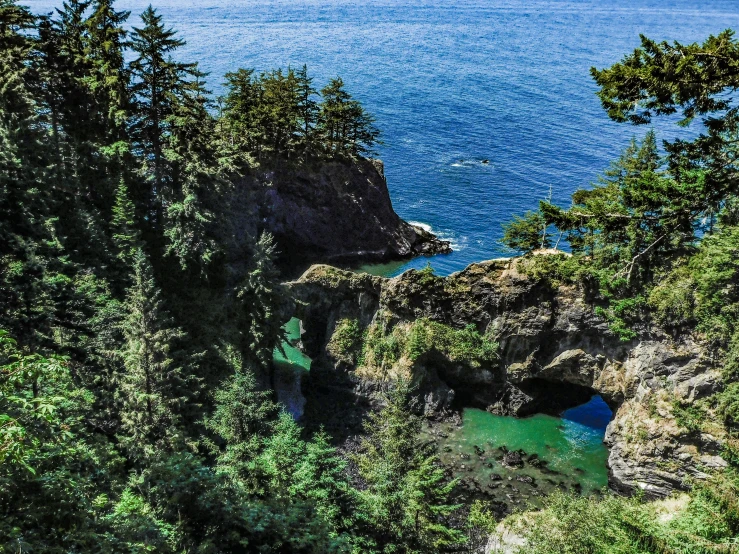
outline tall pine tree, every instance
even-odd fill
[[[194,377],[188,373],[189,367],[182,367],[186,361],[182,352],[178,352],[178,344],[184,337],[184,333],[175,326],[171,318],[164,308],[160,292],[155,283],[150,264],[140,249],[135,255],[133,281],[126,299],[127,317],[122,325],[125,341],[123,353],[124,370],[119,380],[119,387],[121,428],[120,441],[135,458],[143,458],[168,445],[177,434],[180,423],[180,415],[197,388]]]

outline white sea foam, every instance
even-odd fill
[[[458,237],[453,233],[446,231],[438,231],[433,229],[432,226],[426,223],[415,221],[408,221],[408,223],[416,227],[420,227],[426,231],[435,235],[441,240],[449,242],[453,251],[459,251],[466,248],[468,241],[468,237]]]
[[[413,226],[418,227],[426,231],[426,232],[433,233],[432,227],[428,224],[422,222],[414,221],[409,221],[408,223]]]

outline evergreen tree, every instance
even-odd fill
[[[260,100],[261,93],[259,84],[254,78],[254,69],[240,69],[235,72],[225,74],[227,92],[223,100],[223,112],[222,117],[226,122],[226,131],[229,135],[224,138],[231,149],[241,155],[254,153],[259,158],[259,144],[255,113]],[[246,165],[249,159],[241,161],[241,165]]]
[[[256,120],[257,135],[262,147],[259,151],[260,155],[266,153],[278,159],[285,157],[289,159],[296,146],[297,137],[300,127],[298,107],[299,101],[298,82],[292,69],[288,69],[287,74],[279,69],[261,75],[259,79],[260,93],[260,98],[253,115]]]
[[[222,449],[213,444],[217,454],[220,468],[246,485],[249,489],[254,490],[261,486],[255,479],[256,460],[262,449],[263,441],[270,432],[278,413],[278,407],[272,400],[272,391],[258,391],[255,377],[250,370],[238,370],[236,374],[225,382],[214,394],[215,406],[213,413],[206,421],[206,426],[219,437],[225,444]]]
[[[125,339],[125,345],[122,353],[125,368],[119,383],[121,430],[121,441],[135,458],[149,456],[167,444],[178,433],[179,415],[196,389],[193,376],[188,374],[177,351],[177,342],[184,338],[184,333],[174,325],[169,315],[164,310],[160,292],[155,283],[150,264],[140,249],[135,255],[133,282],[129,290],[126,301],[127,316],[122,328]]]
[[[465,538],[462,533],[447,526],[444,520],[459,507],[449,504],[449,497],[456,482],[447,482],[442,468],[421,437],[422,419],[414,414],[410,386],[401,380],[385,399],[386,405],[381,411],[370,414],[365,424],[365,435],[360,444],[360,451],[353,457],[360,475],[368,485],[360,494],[359,519],[370,528],[364,551],[382,553],[418,553],[436,552],[464,544]]]
[[[257,367],[266,368],[270,366],[274,349],[280,345],[284,337],[283,325],[288,318],[287,314],[289,301],[284,292],[279,273],[274,263],[275,247],[271,235],[263,233],[254,247],[247,275],[235,292],[238,312],[236,316],[240,322],[241,350],[246,359]]]
[[[96,100],[101,118],[99,124],[103,132],[108,134],[107,147],[126,148],[118,142],[125,138],[124,127],[128,114],[129,105],[128,90],[128,77],[124,61],[127,33],[123,27],[130,15],[130,11],[115,11],[114,0],[95,0],[92,4],[92,13],[85,23],[85,30],[87,37],[85,48],[85,54],[91,66],[91,73],[88,84]]]
[[[183,270],[195,265],[202,274],[227,245],[228,237],[224,222],[217,222],[215,214],[227,212],[223,200],[230,188],[230,184],[219,162],[218,144],[214,120],[207,110],[206,90],[193,86],[175,107],[168,121],[170,131],[164,154],[171,167],[172,196],[166,214],[165,234],[169,241],[167,252],[177,257]]]
[[[155,226],[163,225],[164,207],[171,200],[172,194],[171,173],[165,150],[173,116],[179,103],[194,87],[199,90],[200,86],[198,79],[203,75],[197,70],[197,64],[175,62],[171,55],[186,43],[177,38],[174,30],[165,28],[159,15],[150,5],[141,17],[144,26],[140,28],[134,27],[131,37],[131,48],[136,57],[129,66],[132,79],[130,92],[132,101],[133,119],[131,131],[137,153],[144,160],[143,173],[149,186],[133,196],[141,207]]]
[[[503,243],[510,248],[527,253],[539,249],[552,247],[551,240],[547,232],[548,223],[541,212],[528,211],[522,216],[514,216],[513,220],[503,225],[504,229]]]
[[[129,269],[133,267],[136,254],[142,246],[141,237],[136,221],[135,207],[128,193],[128,187],[121,181],[116,192],[115,204],[112,211],[113,216],[110,225],[112,233],[112,240],[117,250],[117,258],[123,262]]]
[[[313,78],[309,76],[306,64],[294,73],[297,83],[297,93],[298,101],[297,108],[299,128],[299,140],[302,145],[305,157],[315,148],[315,127],[318,121],[319,110],[318,105],[314,98],[318,91],[313,86]]]
[[[345,89],[342,78],[331,79],[328,85],[321,90],[322,101],[320,105],[320,113],[318,126],[325,144],[331,154],[336,155],[350,155],[355,156],[372,152],[373,147],[379,143],[379,132],[375,126],[373,118],[365,112],[360,103],[353,99]]]

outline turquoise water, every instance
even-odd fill
[[[376,116],[386,144],[380,148],[395,208],[404,219],[425,223],[452,242],[457,252],[431,261],[441,275],[460,270],[470,263],[507,254],[498,243],[502,223],[515,213],[534,208],[552,189],[554,200],[568,204],[571,191],[592,181],[638,129],[609,121],[599,104],[589,72],[590,66],[607,67],[639,44],[639,32],[658,40],[697,41],[728,27],[739,28],[738,0],[388,0],[151,0],[189,44],[176,54],[184,61],[197,61],[211,74],[207,82],[217,95],[225,73],[241,66],[259,70],[307,64],[321,86],[332,76],[341,75],[349,88]],[[37,12],[47,12],[61,4],[61,0],[21,0]],[[117,5],[139,14],[149,4],[149,0],[118,0]],[[392,275],[409,266],[422,267],[426,260],[418,260],[390,269]],[[675,126],[659,125],[662,136],[673,136]]]
[[[299,420],[303,414],[306,400],[302,393],[302,379],[311,368],[311,359],[300,350],[297,345],[301,337],[301,324],[299,319],[293,318],[284,326],[287,340],[283,344],[282,350],[276,349],[273,355],[273,362],[275,370],[274,378],[274,384],[278,400],[292,416]]]
[[[438,430],[440,458],[470,490],[509,504],[533,502],[556,488],[589,494],[597,493],[608,485],[607,461],[608,452],[603,442],[604,433],[612,412],[598,395],[586,404],[566,411],[559,418],[541,414],[526,418],[503,417],[475,409],[464,409],[462,427],[447,425]],[[507,467],[503,462],[504,450],[521,451],[523,466],[519,468]],[[515,497],[513,502],[507,495]]]

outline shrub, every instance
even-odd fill
[[[358,364],[360,360],[364,338],[364,333],[357,319],[342,319],[336,326],[335,330],[327,346],[328,352],[336,358],[351,364]]]

